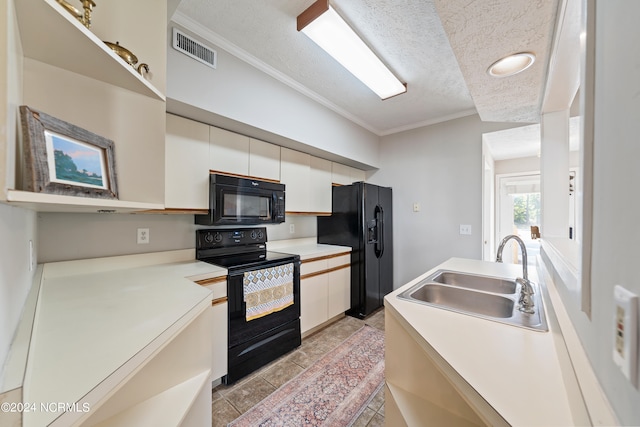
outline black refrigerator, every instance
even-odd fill
[[[350,185],[332,187],[332,216],[317,217],[317,243],[351,246],[351,308],[346,314],[360,318],[364,318],[383,305],[383,297],[393,290],[393,255],[392,232],[392,189],[361,182],[357,182]]]

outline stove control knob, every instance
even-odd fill
[[[250,235],[251,239],[255,240],[258,236],[258,232],[257,232],[254,230],[252,230]]]
[[[207,243],[212,243],[214,238],[212,234],[210,233],[208,233],[204,235],[204,241]]]
[[[214,236],[214,240],[216,243],[220,243],[222,240],[223,239],[221,234],[218,231]]]
[[[265,234],[261,231],[258,231],[257,234],[257,238],[259,239],[263,239],[264,235]]]

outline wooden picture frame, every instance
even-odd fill
[[[24,190],[52,194],[111,199],[117,199],[118,195],[117,189],[113,141],[29,107],[20,105],[25,163],[24,170]]]

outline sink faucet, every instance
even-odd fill
[[[496,262],[502,263],[502,252],[507,242],[512,239],[516,240],[520,247],[522,255],[523,273],[523,278],[516,278],[516,283],[520,284],[520,294],[518,302],[518,310],[522,312],[532,314],[536,311],[533,310],[534,304],[532,296],[534,292],[533,287],[528,278],[528,274],[527,265],[528,263],[526,247],[524,241],[516,235],[507,235],[501,242],[497,251]]]

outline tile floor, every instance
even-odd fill
[[[212,427],[224,426],[247,411],[282,385],[301,372],[326,353],[334,348],[365,324],[384,330],[384,310],[380,309],[365,319],[361,320],[347,316],[308,337],[304,338],[300,347],[230,386],[220,385],[215,388],[212,393]],[[359,418],[354,423],[353,427],[375,427],[384,425],[384,390],[380,390]]]

